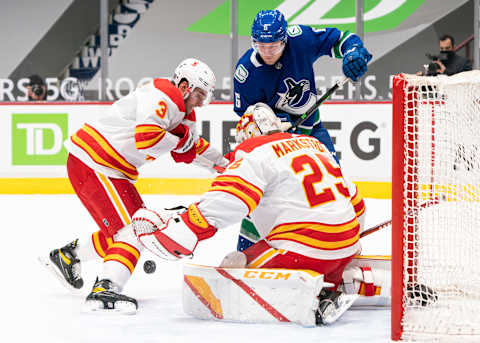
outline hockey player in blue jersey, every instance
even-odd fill
[[[234,110],[239,116],[243,115],[248,106],[261,102],[268,104],[282,121],[288,121],[293,122],[313,105],[317,99],[313,64],[320,57],[326,55],[330,57],[341,58],[343,62],[342,70],[346,77],[356,81],[367,71],[367,65],[372,56],[367,50],[358,36],[347,31],[343,32],[335,28],[326,28],[318,29],[303,25],[294,25],[287,27],[287,22],[283,14],[277,10],[262,10],[255,17],[252,27],[252,47],[238,61],[234,75]],[[327,130],[323,128],[318,110],[300,126],[298,132],[315,137],[327,147],[334,157],[338,161],[332,140]],[[239,239],[238,249],[243,250],[255,241],[256,228],[247,218],[242,223],[242,227]]]
[[[313,63],[320,57],[325,55],[343,59],[343,71],[345,76],[356,82],[367,70],[367,64],[373,56],[363,46],[362,42],[358,36],[347,31],[343,32],[335,28],[328,28],[318,29],[302,25],[295,25],[287,27],[287,22],[283,14],[277,10],[262,10],[256,15],[252,27],[252,47],[238,61],[234,75],[234,110],[239,116],[243,115],[248,106],[261,102],[268,104],[283,121],[295,121],[297,117],[305,113],[316,101],[316,90]],[[323,127],[318,112],[307,120],[299,127],[300,133],[313,136],[325,144],[336,159],[336,154],[331,138],[328,133]]]

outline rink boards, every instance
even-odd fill
[[[73,192],[66,176],[65,162],[68,154],[62,143],[86,122],[91,121],[100,116],[108,109],[109,103],[1,103],[0,108],[0,140],[1,144],[0,173],[0,194],[69,194]],[[344,172],[354,180],[364,197],[379,198],[391,198],[391,102],[360,103],[340,102],[322,105],[321,116],[325,127],[329,130],[340,158]],[[140,169],[140,178],[136,185],[142,194],[200,194],[208,188],[213,174],[198,167],[174,163],[168,154]],[[217,103],[196,110],[199,134],[210,141],[212,145],[225,152],[235,149],[234,129],[239,117],[233,112],[231,103]]]

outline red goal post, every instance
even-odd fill
[[[420,340],[480,342],[480,243],[480,71],[472,71],[451,76],[429,77],[401,74],[394,77],[393,88],[392,248],[392,299],[391,336],[393,340]]]

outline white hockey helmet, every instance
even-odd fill
[[[193,58],[188,58],[181,62],[174,71],[173,81],[178,88],[181,81],[185,79],[188,83],[189,91],[185,96],[185,99],[197,87],[207,92],[207,96],[204,105],[208,104],[212,98],[216,80],[213,71],[209,67],[209,66],[197,59]]]
[[[257,104],[249,106],[238,122],[236,128],[236,142],[240,143],[249,138],[266,135],[273,131],[282,131],[281,121],[269,106],[263,103],[257,103]]]

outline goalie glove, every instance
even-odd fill
[[[186,257],[191,257],[199,241],[206,239],[214,235],[217,230],[207,222],[196,205],[192,203],[185,212],[171,216],[165,212],[157,212],[143,208],[139,209],[132,217],[132,222],[135,234],[140,243],[153,253],[161,258],[169,260],[177,260]]]

